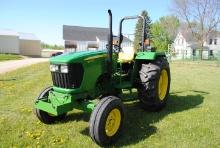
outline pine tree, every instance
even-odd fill
[[[134,42],[133,46],[134,44],[134,49],[137,51],[141,48],[139,43],[141,43],[142,36],[143,24],[143,20],[141,19],[140,18],[136,24],[135,33]],[[141,13],[141,15],[145,17],[146,21],[146,29],[145,33],[146,31],[145,37],[149,37],[151,36],[150,32],[151,22],[150,16],[149,18],[148,13],[146,10],[143,10]]]

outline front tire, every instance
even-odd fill
[[[60,121],[64,119],[66,115],[66,113],[56,116],[50,114],[44,111],[40,110],[36,108],[35,109],[35,113],[38,119],[42,122],[46,124],[50,124],[55,122],[56,121]],[[49,94],[49,92],[53,89],[51,85],[50,87],[45,88],[39,95],[36,100],[40,100],[43,99],[48,98]]]
[[[158,57],[156,60],[151,62],[147,64],[142,64],[141,70],[139,71],[140,77],[140,81],[141,81],[140,85],[138,89],[138,94],[141,105],[145,110],[152,111],[158,111],[164,107],[167,101],[170,87],[170,80],[171,82],[170,75],[170,71],[169,64],[166,58],[164,57]]]
[[[92,113],[90,118],[89,129],[90,135],[94,142],[95,141],[98,145],[103,146],[108,145],[117,140],[117,139],[121,132],[123,124],[124,112],[124,108],[123,104],[120,99],[114,96],[108,96],[101,99],[101,100],[96,107]]]

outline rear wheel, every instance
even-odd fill
[[[38,119],[42,122],[46,124],[50,124],[56,122],[54,121],[59,121],[65,118],[66,114],[66,113],[56,116],[55,116],[44,111],[40,110],[36,108],[35,107],[35,112]],[[43,99],[48,98],[49,94],[50,93],[48,92],[52,90],[52,86],[45,88],[39,95],[36,100],[40,100]]]
[[[142,107],[147,110],[150,111],[157,111],[163,108],[165,105],[167,101],[170,87],[170,70],[168,61],[163,57],[158,57],[156,60],[147,64],[142,64],[141,70],[139,72],[140,76],[140,80],[141,82],[139,87],[138,90],[139,99]]]
[[[120,99],[114,96],[108,96],[101,99],[101,100],[96,107],[92,113],[90,118],[90,122],[89,126],[90,134],[91,138],[98,144],[101,146],[107,145],[110,144],[116,140],[120,134],[122,129],[123,123],[124,112],[124,108],[122,103]]]

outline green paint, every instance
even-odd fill
[[[69,94],[57,93],[59,92],[54,91],[50,91],[49,93],[49,97],[46,99],[37,101],[35,104],[35,107],[42,110],[55,115],[63,114],[64,113],[72,110],[72,104],[73,96]]]
[[[81,101],[83,102],[78,101],[80,102],[75,102],[74,107],[74,108],[85,111],[86,112],[92,113],[90,112],[92,112],[96,105],[94,102],[90,101]]]
[[[115,88],[120,89],[127,88],[131,88],[132,87],[132,83],[129,81],[124,81],[115,85]]]
[[[158,56],[164,56],[164,53],[150,52],[138,52],[135,58],[135,63],[133,69],[131,69],[132,73],[129,78],[125,73],[125,76],[122,72],[122,63],[120,64],[118,62],[118,55],[115,53],[113,53],[112,74],[112,79],[108,81],[105,87],[104,91],[99,89],[97,83],[101,76],[108,74],[108,56],[107,50],[102,51],[87,51],[71,53],[58,56],[50,59],[50,64],[61,64],[68,65],[74,63],[78,63],[82,64],[84,70],[83,77],[80,87],[75,89],[67,89],[61,88],[54,86],[52,91],[49,92],[49,97],[43,100],[38,101],[35,103],[35,107],[46,112],[56,115],[59,115],[65,113],[74,109],[79,109],[87,112],[91,112],[95,107],[96,103],[89,101],[99,96],[105,92],[109,93],[114,89],[120,90],[126,88],[133,88],[133,82],[138,75],[138,66],[142,60],[154,60]],[[120,67],[117,67],[117,64],[121,65]]]
[[[77,98],[78,96],[67,94],[60,93],[55,91],[50,91],[49,93],[49,97],[46,99],[39,100],[35,102],[35,108],[37,108],[41,110],[45,111],[54,115],[59,115],[67,112],[72,110],[74,108],[82,110],[88,112],[90,112],[94,109],[95,105],[96,104],[90,101],[78,101]]]
[[[36,101],[34,107],[36,108],[44,111],[54,115],[58,115],[57,109],[55,107],[54,108],[52,103],[51,105],[51,103],[40,100],[38,101]]]
[[[80,92],[80,89],[69,89],[61,88],[54,86],[53,85],[53,89],[57,92],[69,94],[74,94],[72,93],[76,94]]]
[[[83,93],[93,97],[98,93],[95,93],[96,82],[97,80],[102,74],[107,73],[107,51],[105,50],[103,51],[87,51],[72,53],[67,54],[58,56],[50,59],[50,63],[53,64],[63,64],[80,63],[82,64],[84,71],[83,79],[81,84],[80,88],[74,89],[66,89],[54,87],[54,90],[63,93],[76,94],[80,93],[82,94]]]
[[[91,62],[92,60],[90,61],[83,61],[88,58],[90,58],[94,56],[106,54],[107,57],[107,50],[102,50],[100,51],[89,51],[73,52],[69,53],[54,57],[50,58],[50,63],[53,64],[64,64],[82,62]]]
[[[161,52],[138,52],[135,58],[135,59],[146,60],[155,60],[157,56],[165,56],[165,53]]]
[[[149,60],[154,60],[156,56],[156,52],[138,52],[136,57],[135,58],[135,59],[139,59],[146,60],[144,59]]]

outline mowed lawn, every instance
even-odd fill
[[[0,62],[3,61],[13,60],[17,60],[22,59],[22,56],[14,54],[0,54]]]
[[[204,64],[188,65],[176,62],[171,64],[171,72],[172,78],[170,96],[167,106],[160,112],[156,113],[150,113],[143,110],[139,107],[138,102],[129,102],[125,104],[126,110],[124,129],[122,135],[119,139],[113,146],[118,147],[191,147],[220,147],[220,67],[202,65]],[[88,127],[89,115],[78,110],[74,110],[68,114],[67,118],[62,122],[51,125],[42,124],[35,116],[32,111],[34,100],[43,88],[52,84],[48,67],[48,63],[42,63],[14,71],[0,76],[0,147],[89,147],[98,147],[89,136]]]

